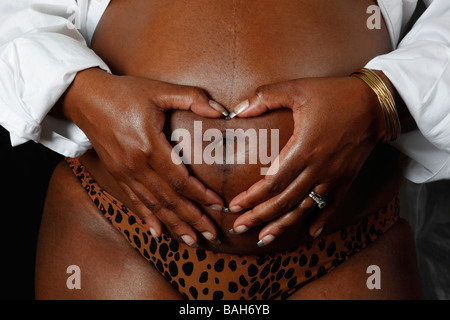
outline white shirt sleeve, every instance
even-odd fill
[[[102,15],[96,12],[103,12],[110,1],[104,0],[0,0],[0,124],[10,132],[12,145],[17,145],[31,140],[38,142],[63,155],[72,157],[82,155],[90,146],[90,142],[84,134],[74,123],[57,119],[46,114],[67,89],[79,71],[93,67],[99,67],[109,72],[107,65],[88,47],[93,34],[93,29]]]
[[[366,67],[383,71],[391,81],[396,88],[406,104],[418,127],[417,131],[404,134],[392,144],[410,157],[411,161],[405,170],[405,177],[416,183],[422,183],[445,179],[450,179],[450,0],[430,0],[425,1],[428,7],[413,27],[401,41],[396,49],[390,53],[375,58],[368,63]]]

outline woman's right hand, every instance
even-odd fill
[[[172,109],[189,110],[201,116],[215,118],[220,117],[225,109],[207,97],[204,91],[195,87],[176,85],[158,81],[128,76],[115,76],[98,69],[88,69],[78,74],[75,80],[62,99],[62,109],[65,116],[77,124],[90,140],[101,161],[131,200],[138,215],[148,224],[153,235],[159,237],[162,232],[162,223],[182,238],[187,245],[195,246],[198,240],[196,229],[202,233],[208,240],[214,241],[217,237],[217,229],[213,223],[192,201],[219,211],[223,208],[223,200],[215,193],[207,188],[198,180],[190,174],[184,164],[177,165],[171,159],[172,148],[163,131],[167,111]]]

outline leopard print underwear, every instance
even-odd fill
[[[145,259],[149,261],[185,298],[202,300],[217,299],[231,300],[248,299],[285,299],[301,287],[331,271],[387,231],[399,218],[399,202],[398,195],[380,210],[334,233],[318,238],[303,245],[284,252],[254,256],[233,256],[192,248],[166,236],[153,238],[147,225],[124,205],[100,187],[85,169],[78,158],[66,160],[88,194],[103,215]]]

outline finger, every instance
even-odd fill
[[[312,187],[310,186],[315,184],[314,177],[306,172],[304,172],[300,175],[282,192],[268,200],[258,205],[251,210],[241,215],[235,220],[234,225],[236,230],[248,230],[260,224],[274,219],[294,209],[307,195],[307,194]],[[245,226],[245,228],[239,226]]]
[[[257,244],[260,248],[273,242],[282,235],[286,231],[300,225],[306,218],[308,212],[312,211],[312,205],[308,205],[304,206],[303,204],[307,202],[307,199],[305,198],[298,207],[291,211],[283,215],[277,219],[271,222],[266,226],[262,229],[259,235],[259,240]]]
[[[125,184],[121,184],[122,189],[125,190],[128,197],[131,201],[133,208],[134,213],[144,221],[148,226],[152,235],[156,237],[161,236],[162,230],[162,226],[160,221],[153,213],[149,208],[149,205],[146,206],[134,192]],[[146,202],[148,203],[150,200],[147,199]],[[156,201],[155,198],[151,200]]]
[[[172,188],[176,192],[202,205],[211,207],[212,208],[221,208],[225,205],[223,199],[216,193],[208,188],[196,178],[191,175],[176,152],[172,148],[164,135],[164,138],[158,140],[155,144],[154,149],[159,151],[146,158],[152,169],[161,174],[164,179]],[[149,171],[149,167],[141,169],[145,171]]]
[[[265,246],[272,242],[277,238],[282,235],[285,230],[289,229],[299,224],[302,220],[306,218],[308,212],[313,212],[320,213],[321,211],[317,208],[317,204],[312,198],[307,195],[303,200],[298,207],[274,221],[270,223],[262,229],[259,235],[259,239],[258,246]],[[328,185],[321,185],[314,189],[318,194],[319,190],[323,194],[327,194]],[[312,235],[313,238],[317,238],[321,233]],[[330,207],[328,211],[333,212],[334,208]]]
[[[286,189],[288,185],[300,175],[305,168],[306,160],[302,159],[301,143],[296,142],[296,138],[291,136],[284,148],[281,151],[278,157],[270,167],[265,177],[254,184],[248,189],[239,194],[234,198],[231,201],[229,205],[231,212],[238,212],[246,208],[251,208],[279,194]]]
[[[162,207],[156,214],[158,217],[170,231],[177,235],[188,245],[192,247],[197,247],[198,240],[198,234],[194,230],[194,228],[200,232],[204,238],[216,244],[220,242],[217,236],[217,231],[215,227],[211,222],[208,216],[201,214],[194,214],[187,202],[182,205],[186,208],[186,213],[191,213],[181,217],[179,213],[164,207]]]
[[[159,180],[155,173],[149,173],[145,179],[140,180],[140,185],[135,185],[136,194],[145,199],[149,199],[147,205],[153,206],[151,210],[165,225],[169,226],[181,237],[188,237],[197,243],[197,234],[193,228],[199,231],[206,238],[211,241],[216,241],[217,237],[217,228],[207,215],[206,215],[195,205],[192,202],[176,193],[162,181]]]
[[[160,85],[168,87],[161,92],[166,92],[168,93],[159,95],[155,102],[157,105],[165,110],[175,109],[180,110],[191,111],[201,116],[205,117],[216,118],[228,115],[228,111],[221,105],[217,102],[209,98],[202,89],[195,87],[178,85],[174,85],[166,83],[160,83]]]
[[[235,106],[230,114],[230,118],[237,116],[246,118],[247,117],[253,117],[258,116],[270,110],[274,110],[282,108],[293,108],[295,101],[293,93],[294,88],[291,83],[287,82],[267,85],[259,87],[251,98],[242,102]]]
[[[139,198],[132,190],[128,185],[122,182],[119,182],[120,187],[125,193],[131,201],[133,207],[133,211],[148,225],[150,233],[155,237],[160,237],[162,233],[162,226],[161,222],[143,202]],[[156,202],[156,199],[147,199],[147,201],[151,201]]]
[[[185,198],[181,197],[181,202],[179,206],[179,210],[173,212],[184,221],[197,230],[207,239],[210,241],[216,241],[218,236],[217,229],[215,225],[208,216],[201,211],[195,204]]]
[[[152,212],[154,212],[153,216],[159,220],[167,227],[175,232],[179,236],[189,245],[195,247],[197,242],[197,235],[194,229],[188,224],[178,217],[171,211],[157,200],[155,196],[148,192],[147,188],[146,188],[139,184],[135,183],[132,188],[132,192],[136,195],[137,199],[132,199],[133,203],[137,203],[142,202],[145,207],[150,207]],[[155,231],[159,238],[162,234],[162,228]]]

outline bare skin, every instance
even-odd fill
[[[275,6],[269,1],[184,2],[134,1],[116,0],[110,5],[97,30],[93,47],[112,68],[115,74],[136,77],[136,84],[146,78],[166,83],[203,88],[205,95],[229,109],[244,99],[251,97],[258,87],[265,84],[308,77],[344,77],[363,66],[371,57],[390,51],[389,38],[385,29],[371,33],[365,27],[365,10],[373,1],[347,2],[326,1],[284,2]],[[71,173],[66,168],[58,168],[53,178],[42,225],[37,273],[38,297],[67,296],[73,298],[103,298],[102,294],[110,289],[114,297],[155,298],[153,294],[167,287],[167,298],[173,298],[169,285],[148,265],[104,222]],[[196,202],[202,213],[192,220],[199,232],[209,231],[223,242],[219,245],[200,236],[190,234],[200,246],[222,252],[253,254],[282,250],[310,239],[308,228],[313,210],[285,226],[274,242],[264,247],[256,246],[264,224],[256,223],[254,228],[241,235],[229,235],[229,231],[241,213],[227,214],[209,208],[214,202],[214,194],[221,196],[225,205],[261,178],[258,165],[188,165],[189,173],[212,191],[207,202]],[[388,280],[382,294],[387,298],[417,297],[416,274],[411,234],[405,223],[401,222],[365,251],[366,255],[359,255],[332,273],[302,289],[311,288],[310,298],[320,298],[325,289],[327,298],[344,298],[338,279],[346,279],[348,297],[374,298],[381,293],[365,288],[366,269],[369,264],[379,264]],[[363,126],[367,126],[367,143],[352,168],[357,174],[339,208],[333,206],[333,212],[322,234],[327,234],[376,210],[389,201],[399,189],[401,178],[398,171],[401,158],[389,146],[376,146],[380,136],[382,122],[379,109],[374,108],[374,97],[369,95],[372,102],[360,105],[362,120]],[[170,114],[165,132],[168,137],[177,127],[192,130],[193,120],[202,120],[203,129],[275,128],[280,130],[280,147],[284,146],[294,131],[292,113],[287,110],[274,111],[255,118],[226,120],[203,118],[219,116],[202,110],[199,115],[185,111],[176,111]],[[96,180],[107,190],[145,219],[156,213],[142,214],[142,204],[127,193],[105,164],[105,153],[101,154],[103,144],[99,141],[95,151],[85,155],[82,160]],[[166,227],[165,232],[180,240],[187,227],[169,213],[175,208],[182,209],[188,206],[183,198],[161,208],[149,202],[152,210],[158,212]],[[77,263],[68,260],[80,258],[90,274],[82,277],[89,289],[70,293],[65,287],[66,274],[50,272]],[[368,96],[367,89],[358,78],[339,81],[346,90]],[[124,288],[127,281],[134,283],[129,277],[123,277],[125,268],[140,277],[145,272],[149,283],[142,282],[129,292]],[[112,256],[123,256],[124,262],[107,269],[114,274],[102,274],[110,256],[98,254],[101,250],[109,250]],[[108,114],[109,105],[105,104],[103,114],[94,114],[98,127]],[[84,122],[74,112],[72,116],[84,131]],[[115,117],[125,118],[128,114],[115,112]],[[128,97],[125,90],[122,98],[125,103]],[[53,285],[62,281],[62,286],[56,289]],[[405,278],[394,276],[399,273],[406,274]],[[108,286],[121,288],[120,293]],[[93,240],[97,246],[87,246]],[[114,125],[111,118],[107,125]],[[333,280],[333,274],[340,276]],[[56,249],[58,259],[54,259]]]

